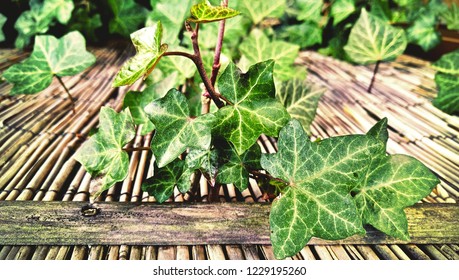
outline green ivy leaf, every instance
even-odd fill
[[[31,94],[39,92],[48,87],[51,83],[54,75],[61,76],[70,76],[78,74],[94,63],[96,59],[92,54],[86,51],[84,37],[77,31],[73,31],[58,39],[50,35],[44,35],[36,36],[34,48],[30,57],[22,62],[14,65],[9,68],[3,73],[3,77],[9,82],[14,84],[10,94]]]
[[[180,43],[178,38],[180,33],[184,26],[184,22],[188,16],[193,0],[159,0],[152,3],[153,11],[147,16],[146,26],[154,25],[157,21],[161,21],[164,27],[164,41],[171,45],[177,45]]]
[[[366,134],[380,140],[384,145],[384,149],[382,150],[386,151],[387,142],[389,138],[389,134],[387,128],[387,118],[383,118],[383,119],[374,125]]]
[[[114,17],[110,19],[109,26],[109,33],[116,33],[121,35],[127,37],[132,33],[144,22],[146,18],[147,10],[133,0],[108,0],[108,3],[113,13]]]
[[[102,23],[100,14],[95,14],[91,16],[89,10],[84,7],[79,7],[74,13],[74,17],[72,17],[68,25],[69,30],[77,30],[81,32],[88,40],[94,41],[98,41],[96,34],[96,29],[102,27]]]
[[[190,187],[189,176],[183,160],[177,159],[161,168],[155,168],[156,171],[154,175],[146,180],[142,184],[142,190],[147,192],[151,195],[153,195],[158,202],[162,203],[172,196],[174,191],[174,187],[176,186],[180,189],[187,188],[184,186]]]
[[[93,176],[103,176],[101,188],[96,195],[97,196],[114,185],[115,183],[123,180],[127,177],[129,170],[129,156],[122,148],[135,137],[135,128],[130,114],[127,109],[118,114],[112,109],[108,107],[102,107],[100,111],[99,118],[100,125],[97,133],[95,134],[87,141],[83,145],[76,153],[74,158],[83,165],[86,170]]]
[[[167,45],[161,44],[162,34],[162,26],[160,21],[156,25],[143,28],[131,34],[131,39],[136,51],[136,55],[127,61],[122,67],[115,78],[113,85],[115,87],[126,85],[131,85],[141,77],[146,78],[153,69],[167,49]]]
[[[300,121],[304,130],[309,134],[310,132],[310,126],[314,119],[319,101],[326,89],[313,86],[305,81],[294,79],[292,80],[281,83],[279,88],[276,92],[276,97],[284,106],[291,117]]]
[[[274,73],[275,78],[281,80],[287,80],[299,74],[292,66],[299,53],[299,46],[294,44],[289,43],[282,41],[269,41],[268,37],[259,29],[254,29],[239,47],[240,52],[247,61],[247,64],[250,65],[270,59],[275,60]]]
[[[437,61],[432,64],[432,68],[440,72],[448,74],[453,74],[459,75],[459,49],[455,50],[455,51],[448,53],[444,55]]]
[[[459,30],[459,7],[456,3],[452,3],[449,9],[442,13],[441,14],[441,18],[446,22],[448,30]]]
[[[376,17],[370,14],[364,9],[362,9],[361,14],[351,31],[348,42],[344,49],[351,59],[355,62],[361,64],[367,64],[374,63],[378,61],[389,61],[394,59],[403,53],[407,45],[407,40],[403,29],[399,28],[393,27]]]
[[[71,17],[74,6],[73,0],[45,0],[44,3],[43,10],[46,11],[53,11],[53,13],[57,20],[62,24],[67,24]]]
[[[192,16],[187,20],[193,22],[200,23],[204,23],[218,21],[234,17],[240,14],[240,12],[230,8],[222,6],[212,6],[208,0],[192,6],[190,11]]]
[[[301,21],[310,21],[318,23],[321,19],[321,15],[323,4],[323,0],[296,0],[296,3],[299,9],[299,12],[297,16],[297,19]]]
[[[151,146],[159,168],[163,167],[174,160],[188,148],[209,149],[211,140],[211,128],[215,120],[214,114],[205,114],[194,119],[190,118],[189,109],[185,96],[180,92],[175,89],[171,89],[164,97],[153,102],[145,107],[145,111],[153,123],[156,127],[156,132],[152,141]]]
[[[4,15],[0,13],[0,42],[4,41],[5,39],[5,37],[2,29],[7,19]]]
[[[429,50],[436,46],[441,41],[441,37],[440,33],[436,29],[436,16],[432,12],[428,11],[419,15],[414,23],[407,31],[409,41],[418,45],[425,51]]]
[[[286,0],[274,0],[272,1],[239,1],[238,4],[237,9],[241,11],[241,13],[250,18],[254,25],[256,25],[263,21],[266,18],[278,18],[282,17],[286,8]]]
[[[30,10],[24,12],[20,15],[15,23],[15,28],[19,33],[15,43],[16,48],[20,48],[21,49],[28,45],[32,36],[39,34],[46,33],[51,25],[54,18],[54,10],[45,10],[43,2],[36,0],[32,0],[29,2],[30,6]]]
[[[302,249],[313,236],[330,240],[341,239],[359,233],[365,233],[356,207],[349,191],[359,183],[361,175],[366,172],[371,154],[380,154],[384,147],[381,142],[373,137],[364,135],[353,135],[329,138],[318,142],[310,142],[299,121],[292,119],[280,132],[278,144],[278,152],[274,154],[263,154],[261,160],[261,166],[273,176],[281,179],[288,183],[288,187],[284,188],[281,198],[274,201],[270,214],[271,238],[276,258],[284,258],[295,254]]]
[[[275,98],[275,88],[272,74],[273,72],[274,60],[270,60],[253,65],[250,67],[247,73],[241,73],[234,63],[230,63],[220,77],[218,83],[219,92],[233,104],[219,109],[216,114],[217,121],[214,130],[215,133],[222,136],[234,144],[236,152],[240,155],[254,144],[259,136],[263,133],[272,136],[276,136],[279,131],[290,118],[285,108]]]
[[[213,149],[208,149],[204,150],[200,149],[192,149],[187,155],[185,160],[187,169],[192,172],[199,169],[202,173],[210,182],[213,186],[215,183],[215,178],[216,178],[219,166],[218,162],[219,158],[219,154],[217,150]]]
[[[228,143],[226,143],[221,151],[221,159],[220,159],[223,163],[220,168],[216,179],[218,183],[225,184],[233,183],[240,191],[247,189],[249,182],[249,170],[260,170],[261,168],[260,164],[261,150],[257,143],[251,147],[245,152],[240,156],[235,149]]]
[[[438,91],[437,97],[433,101],[433,105],[443,111],[449,114],[459,114],[459,76],[455,75],[440,73],[435,74],[435,80],[437,85]]]
[[[335,26],[347,18],[356,11],[355,0],[337,0],[332,3],[330,14],[332,18],[333,16],[333,25]]]
[[[372,155],[372,159],[367,171],[358,187],[352,191],[355,193],[354,200],[364,223],[369,224],[381,231],[387,234],[403,240],[409,240],[409,235],[406,217],[403,209],[414,204],[429,194],[440,181],[421,162],[409,156],[403,155],[386,155],[385,150],[380,153]],[[386,144],[387,140],[387,119],[383,119],[368,133],[375,135]]]
[[[322,30],[317,23],[307,21],[301,24],[297,25],[291,25],[286,27],[281,34],[281,38],[289,42],[293,42],[303,48],[309,47],[318,44],[322,44]]]

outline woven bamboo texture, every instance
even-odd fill
[[[63,79],[76,99],[76,114],[72,113],[71,104],[56,81],[45,91],[37,95],[8,96],[11,86],[0,82],[0,201],[63,201],[84,202],[89,201],[89,195],[99,184],[71,157],[98,124],[97,116],[101,106],[110,106],[120,111],[124,95],[128,88],[113,89],[111,84],[115,74],[124,61],[132,54],[132,50],[126,50],[124,45],[113,43],[109,47],[91,50],[98,58],[96,64],[83,74]],[[403,55],[395,62],[381,64],[372,94],[365,93],[373,72],[371,67],[355,66],[312,52],[302,52],[296,62],[308,68],[308,79],[327,89],[319,105],[318,114],[312,126],[313,138],[365,132],[380,118],[388,117],[390,130],[389,153],[400,153],[414,156],[423,162],[440,178],[441,182],[428,197],[419,203],[456,203],[459,196],[459,118],[445,114],[431,105],[431,99],[437,94],[433,79],[434,73],[427,62]],[[53,246],[31,245],[22,246],[0,245],[0,259],[274,259],[272,247],[268,245],[258,245],[252,244],[235,245],[231,244],[134,246],[125,244],[85,246],[79,245]],[[291,259],[459,259],[459,240],[446,244],[331,244],[309,245]],[[130,172],[127,178],[98,199],[102,202],[154,202],[154,198],[141,191],[141,182],[152,173],[151,153],[147,151],[135,151],[130,153]],[[196,178],[191,190],[185,194],[177,193],[165,203],[178,202],[267,202],[255,181],[251,180],[249,189],[241,193],[233,185],[223,185],[217,193],[203,178]],[[0,50],[0,71],[28,56],[13,50]],[[276,151],[276,143],[274,139],[262,136],[258,141],[263,151]],[[141,136],[137,135],[131,147],[149,146],[152,135]],[[138,89],[140,85],[134,85],[131,89]]]

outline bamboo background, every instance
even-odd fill
[[[98,113],[101,106],[110,106],[120,111],[127,88],[111,88],[112,80],[122,64],[133,52],[122,44],[112,43],[106,48],[90,49],[97,57],[96,64],[79,76],[62,78],[76,100],[77,114],[73,114],[69,100],[56,80],[49,88],[37,95],[26,95],[9,96],[11,85],[0,82],[0,200],[67,201],[89,201],[89,195],[99,184],[71,157],[98,123]],[[422,203],[456,203],[459,196],[459,118],[447,115],[432,106],[431,100],[436,94],[433,71],[427,62],[403,55],[395,62],[381,64],[372,94],[365,93],[373,71],[372,66],[355,66],[312,52],[302,52],[296,62],[308,68],[308,80],[328,89],[321,100],[316,118],[311,128],[314,138],[366,132],[379,118],[388,117],[390,130],[389,153],[399,153],[411,155],[419,159],[439,177],[441,182]],[[0,246],[0,259],[274,259],[272,247],[268,245],[234,245],[228,244],[188,246],[120,246]],[[459,244],[425,245],[309,245],[291,259],[459,259]],[[130,153],[130,171],[128,177],[98,199],[102,201],[137,202],[155,200],[141,191],[141,182],[153,173],[150,151],[135,151]],[[181,194],[177,191],[168,202],[199,201],[264,202],[265,198],[256,181],[250,179],[250,188],[241,193],[231,184],[222,186],[217,193],[204,178],[196,177],[189,193]],[[0,72],[28,55],[13,50],[0,50]],[[274,139],[263,136],[258,140],[263,151],[275,152],[276,144]],[[149,146],[152,135],[143,136],[137,135],[131,147]]]

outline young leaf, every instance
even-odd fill
[[[151,195],[153,195],[158,202],[162,203],[172,196],[174,191],[174,187],[177,186],[177,187],[185,185],[189,188],[190,184],[189,180],[188,172],[186,172],[185,162],[181,160],[177,159],[161,168],[157,169],[154,175],[146,180],[142,183],[142,190],[147,192]]]
[[[318,23],[321,19],[321,15],[323,4],[323,0],[297,0],[296,3],[299,9],[299,12],[297,16],[297,19],[301,21],[309,21]]]
[[[359,183],[362,174],[366,172],[370,159],[369,155],[382,153],[383,147],[381,142],[373,137],[364,135],[353,135],[330,138],[317,142],[311,142],[308,138],[299,122],[293,119],[280,132],[278,144],[279,148],[277,154],[263,154],[261,160],[261,166],[273,176],[282,179],[290,185],[284,189],[280,199],[274,201],[270,215],[271,238],[276,258],[283,258],[293,255],[302,249],[313,236],[330,240],[341,239],[359,233],[364,233],[363,225],[349,191]]]
[[[202,2],[191,7],[191,17],[187,20],[193,22],[200,23],[204,23],[218,21],[226,19],[231,18],[240,14],[240,12],[230,8],[222,6],[212,6],[208,0]]]
[[[429,169],[416,159],[405,155],[386,155],[385,150],[378,154],[373,154],[367,171],[357,188],[352,191],[355,193],[354,199],[362,219],[365,224],[370,224],[381,231],[389,235],[404,240],[409,240],[407,221],[403,209],[414,204],[429,194],[432,190],[439,182],[437,178],[431,173]],[[367,135],[375,136],[385,144],[388,138],[387,131],[387,119],[383,119],[370,130]]]
[[[275,90],[273,78],[273,72],[274,60],[269,60],[254,65],[250,67],[247,73],[243,73],[236,67],[234,63],[230,63],[220,77],[218,81],[219,92],[231,102],[231,105],[223,107],[217,111],[216,116],[217,120],[214,129],[215,133],[222,136],[229,141],[234,144],[235,149],[239,155],[251,147],[262,133],[272,136],[276,136],[279,131],[290,118],[285,108],[275,98]]]
[[[337,0],[333,2],[331,7],[330,16],[333,17],[333,25],[335,26],[347,18],[353,13],[356,11],[355,0]]]
[[[444,55],[437,61],[432,64],[432,68],[440,72],[448,74],[459,75],[459,49],[455,50],[455,51],[448,53]]]
[[[281,17],[284,13],[286,6],[286,0],[274,0],[272,1],[240,1],[237,7],[244,15],[249,17],[255,26],[261,22],[266,18],[277,18]]]
[[[154,154],[156,158],[158,167],[161,168],[174,160],[188,148],[209,149],[211,140],[211,129],[215,119],[214,115],[210,114],[205,114],[194,119],[190,118],[188,105],[185,96],[180,92],[175,89],[171,89],[166,96],[151,103],[145,107],[145,111],[153,123],[156,127],[156,132],[152,141],[151,146]]]
[[[146,26],[154,25],[157,21],[161,21],[164,27],[164,36],[163,40],[171,45],[178,45],[180,42],[178,38],[181,31],[184,25],[184,22],[189,14],[190,9],[193,1],[191,0],[159,0],[152,3],[153,10],[148,16],[146,22]]]
[[[127,37],[133,32],[145,21],[147,10],[138,4],[133,0],[108,0],[108,3],[114,15],[114,17],[110,20],[109,25],[109,33],[117,33],[123,36]]]
[[[224,146],[221,152],[221,160],[223,160],[223,164],[220,168],[216,179],[218,183],[225,184],[231,183],[235,186],[241,191],[247,189],[249,182],[249,170],[260,170],[261,168],[260,164],[261,150],[257,143],[251,147],[245,152],[240,156],[235,149],[229,144]]]
[[[459,30],[459,8],[458,4],[454,3],[452,3],[450,8],[441,14],[441,18],[445,21],[449,30]]]
[[[156,25],[143,28],[131,34],[131,39],[136,51],[136,55],[127,61],[122,67],[115,78],[113,85],[115,87],[126,85],[131,85],[141,77],[144,76],[144,79],[152,71],[159,60],[167,49],[167,45],[161,44],[162,34],[162,26],[160,21]]]
[[[302,125],[304,130],[309,134],[310,132],[310,126],[315,116],[319,101],[325,90],[326,89],[313,86],[304,81],[294,79],[292,80],[281,83],[279,88],[276,92],[276,97],[285,107],[292,118],[299,120]]]
[[[31,94],[39,92],[48,87],[51,83],[54,75],[61,77],[76,75],[84,70],[95,62],[95,56],[86,51],[84,37],[77,31],[73,31],[58,39],[50,35],[44,35],[36,36],[34,48],[30,57],[22,62],[14,65],[9,68],[3,73],[3,77],[9,82],[14,84],[10,94]]]
[[[62,24],[67,24],[71,17],[74,6],[73,0],[45,0],[43,10],[46,11],[53,11],[53,13],[57,20]]]
[[[440,73],[435,74],[435,80],[437,85],[438,91],[437,97],[433,101],[433,105],[443,111],[449,114],[459,114],[459,76],[455,75]]]
[[[367,64],[374,63],[378,61],[389,61],[394,59],[403,53],[407,45],[407,40],[403,29],[399,28],[393,27],[376,17],[370,14],[364,9],[362,9],[361,14],[351,31],[348,42],[344,49],[351,59],[355,62],[361,64]]]
[[[5,39],[5,37],[2,29],[7,19],[4,15],[0,13],[0,42],[4,41]]]
[[[274,67],[274,74],[276,79],[283,80],[287,80],[299,74],[292,66],[299,53],[299,46],[281,41],[272,41],[270,42],[266,35],[259,29],[254,29],[250,34],[250,36],[244,40],[242,44],[240,44],[239,49],[241,53],[247,60],[248,65],[250,65],[270,59],[274,59],[276,63]]]
[[[102,185],[96,196],[108,189],[116,183],[125,179],[129,171],[129,158],[127,153],[122,148],[135,137],[135,128],[132,119],[128,110],[117,113],[112,109],[108,107],[102,107],[100,111],[99,118],[100,125],[97,133],[95,134],[87,141],[83,145],[74,156],[77,161],[81,163],[92,176],[103,176]]]
[[[441,37],[440,33],[436,29],[436,17],[434,13],[428,11],[420,14],[414,23],[407,31],[409,41],[418,44],[424,51],[428,51],[437,45],[441,41]]]

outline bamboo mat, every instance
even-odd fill
[[[0,200],[69,201],[89,201],[89,193],[99,184],[71,157],[98,123],[98,111],[103,104],[121,110],[123,97],[128,88],[112,89],[111,84],[115,74],[132,52],[124,50],[124,45],[112,43],[108,48],[91,50],[98,58],[95,65],[83,74],[63,79],[76,99],[77,114],[73,114],[69,101],[56,82],[39,95],[25,96],[8,96],[11,85],[0,82]],[[434,73],[426,62],[404,55],[395,62],[382,64],[371,95],[366,92],[373,69],[369,67],[355,66],[312,52],[302,52],[296,63],[305,65],[309,72],[308,79],[328,89],[321,100],[316,118],[312,127],[313,138],[365,132],[381,117],[389,117],[390,136],[387,150],[391,153],[401,153],[415,156],[437,174],[442,181],[422,203],[456,203],[459,197],[459,118],[446,115],[431,105],[431,99],[437,94],[433,80]],[[234,245],[228,244],[200,246],[126,246],[118,246],[0,246],[0,259],[186,259],[274,259],[272,247],[267,245]],[[459,244],[427,245],[345,245],[307,246],[291,259],[459,259]],[[131,152],[130,172],[128,178],[101,196],[99,200],[124,202],[155,201],[141,190],[141,182],[153,172],[150,151]],[[244,201],[249,203],[266,201],[256,182],[251,179],[249,189],[241,193],[233,185],[225,185],[217,192],[202,178],[195,178],[191,191],[183,195],[178,192],[167,202],[200,201]],[[13,50],[0,50],[0,71],[28,56]],[[263,150],[273,152],[277,148],[274,139],[261,136],[259,143]],[[151,135],[143,137],[138,134],[131,146],[149,146]]]

